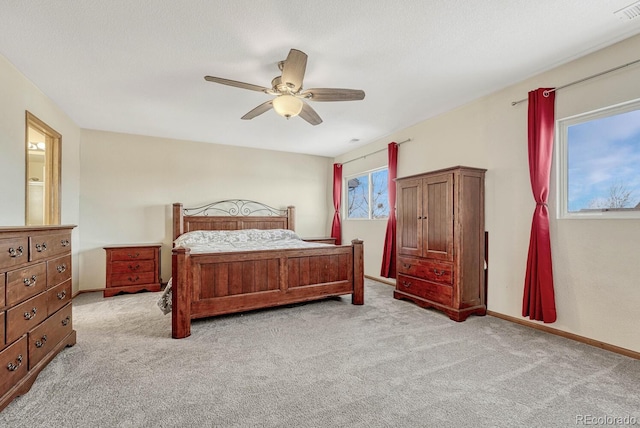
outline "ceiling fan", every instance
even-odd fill
[[[316,112],[305,100],[317,101],[321,102],[362,100],[366,96],[363,90],[327,88],[303,89],[302,85],[307,63],[307,55],[302,51],[295,49],[291,49],[286,59],[277,63],[282,75],[273,78],[270,88],[232,80],[210,76],[205,76],[205,80],[230,86],[262,92],[276,96],[275,98],[259,105],[244,115],[241,119],[249,120],[273,108],[278,114],[288,119],[298,115],[312,125],[319,125],[323,121]]]

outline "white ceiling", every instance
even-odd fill
[[[330,156],[338,155],[588,53],[640,32],[640,19],[622,20],[613,14],[635,0],[321,0],[317,1],[271,0],[105,0],[62,1],[40,0],[2,0],[0,7],[0,53],[83,128]],[[266,86],[279,74],[277,63],[285,58],[292,47],[308,53],[304,88],[323,87],[361,89],[367,94],[363,101],[310,103],[325,122],[313,127],[300,118],[284,119],[271,110],[247,122],[239,118],[271,97],[267,94],[206,82],[203,77],[209,75]]]

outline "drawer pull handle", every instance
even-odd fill
[[[138,270],[140,267],[140,266],[138,263],[137,265],[133,266],[135,265],[129,265],[129,269],[132,271]]]
[[[136,254],[128,254],[128,257],[131,258],[135,258],[139,257],[140,253],[138,252],[134,253]]]
[[[31,278],[24,278],[23,282],[25,286],[30,287],[34,286],[35,285],[37,281],[37,277],[36,275],[32,275]]]
[[[412,265],[411,264],[403,263],[403,267],[406,269],[410,269]]]
[[[70,241],[68,239],[65,239],[61,240],[61,245],[62,247],[66,247],[70,245]]]
[[[61,291],[63,292],[57,293],[57,297],[59,300],[63,300],[66,296],[66,290]]]
[[[128,278],[130,282],[136,282],[140,279],[139,276],[134,277],[136,278],[132,277],[130,277]]]
[[[442,270],[433,269],[435,275],[439,277],[440,276],[442,276],[445,272],[446,271]]]
[[[29,320],[33,319],[36,315],[37,311],[37,308],[35,307],[33,308],[32,308],[31,312],[24,312],[24,316],[25,320]]]
[[[57,273],[62,273],[66,271],[67,267],[66,264],[63,263],[62,265],[58,265],[56,268],[56,270],[59,272]]]
[[[35,245],[37,252],[42,252],[47,250],[46,242],[41,244],[37,244]]]
[[[406,281],[402,281],[402,285],[408,288],[411,286],[411,283]]]
[[[68,325],[70,321],[70,317],[68,316],[61,321],[62,326],[66,326]]]
[[[47,340],[47,336],[45,335],[43,335],[41,339],[36,341],[35,344],[36,347],[39,348],[40,348],[46,344]]]
[[[22,353],[17,356],[16,362],[15,364],[10,362],[10,363],[7,364],[7,369],[10,371],[15,371],[21,366],[23,359]]]
[[[22,256],[24,248],[21,246],[20,246],[16,249],[12,247],[11,246],[8,250],[10,257],[15,258]]]

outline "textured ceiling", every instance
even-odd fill
[[[489,0],[485,1],[457,0],[325,0],[313,2],[274,0],[213,1],[209,0],[85,0],[81,2],[41,0],[1,0],[0,5],[0,53],[83,128],[331,156],[338,155],[531,76],[631,36],[640,33],[640,19],[622,21],[613,12],[630,4],[634,0]],[[354,88],[367,92],[364,101],[311,103],[324,122],[314,127],[299,118],[286,120],[269,111],[248,122],[239,118],[271,97],[267,94],[206,82],[203,77],[210,75],[266,86],[279,74],[277,64],[293,47],[309,54],[303,87]]]

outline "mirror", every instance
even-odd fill
[[[29,112],[26,112],[26,215],[25,225],[45,225],[60,224],[60,202],[59,204],[61,159],[60,153],[61,135]]]

